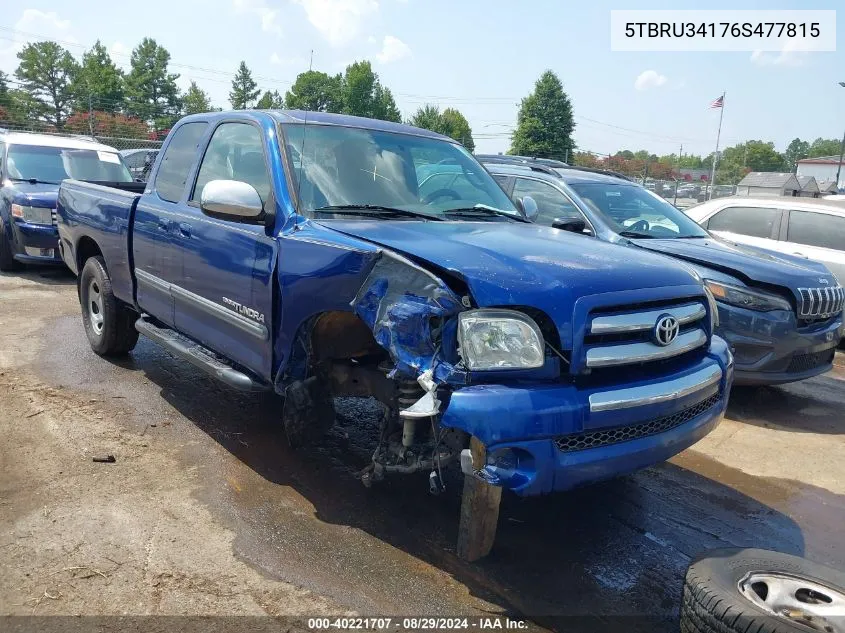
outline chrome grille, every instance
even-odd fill
[[[838,287],[804,288],[798,289],[801,299],[798,308],[798,316],[802,319],[825,319],[842,312],[845,305],[845,289]]]
[[[629,310],[621,309],[591,314],[584,343],[584,363],[588,369],[617,367],[669,359],[705,346],[708,341],[707,330],[702,323],[708,312],[701,301],[689,301],[670,305],[652,305]],[[655,338],[655,328],[658,321],[665,316],[673,316],[677,323],[676,338],[667,344],[658,344]]]
[[[636,424],[614,428],[560,436],[555,439],[556,447],[562,452],[572,452],[610,445],[654,435],[671,430],[689,421],[718,404],[722,397],[722,393],[716,393],[711,396],[674,414]]]
[[[53,226],[57,226],[57,210],[58,209],[55,208],[51,209],[51,222]]]

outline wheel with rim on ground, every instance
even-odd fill
[[[799,557],[766,550],[731,548],[710,551],[693,561],[687,571],[683,591],[680,618],[681,633],[810,633],[815,630],[830,633],[845,633],[845,574]]]
[[[138,315],[113,295],[110,279],[102,258],[98,256],[87,259],[79,278],[79,297],[82,310],[83,323],[88,340],[94,352],[101,356],[122,355],[133,349],[138,341],[138,333],[134,325]]]
[[[4,231],[0,227],[0,271],[7,272],[19,270],[23,267],[18,261],[14,259],[12,247]],[[0,223],[2,223],[2,219],[0,217]]]

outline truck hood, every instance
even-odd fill
[[[731,275],[750,285],[756,283],[789,288],[797,297],[796,288],[813,288],[825,285],[836,285],[836,281],[832,274],[824,265],[807,259],[733,242],[719,238],[713,237],[704,239],[635,240],[635,244],[644,249],[669,255]]]
[[[694,273],[686,266],[652,254],[571,234],[535,224],[488,222],[428,222],[408,221],[332,220],[319,222],[335,230],[391,249],[413,260],[429,263],[463,280],[479,306],[527,306],[542,309],[560,326],[571,321],[574,302],[580,296],[636,289],[699,285]]]
[[[11,199],[13,203],[30,206],[56,208],[59,184],[32,184],[24,182],[14,182],[11,186]]]

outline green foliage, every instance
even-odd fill
[[[232,82],[232,89],[229,93],[229,100],[233,109],[244,109],[251,108],[261,92],[253,78],[251,72],[243,60],[241,61],[235,76]]]
[[[133,50],[130,61],[131,69],[126,78],[125,87],[127,100],[126,107],[127,113],[150,123],[157,129],[168,129],[178,117],[181,109],[179,90],[175,82],[179,75],[168,73],[170,53],[151,38],[144,38],[140,44]]]
[[[809,143],[798,138],[792,140],[784,153],[784,157],[788,171],[794,171],[797,165],[797,161],[809,156],[810,145]]]
[[[274,90],[275,91],[266,91],[258,101],[255,107],[258,109],[280,109],[284,107],[284,99],[280,93]]]
[[[123,109],[124,93],[124,80],[123,73],[112,61],[105,46],[98,40],[92,48],[83,54],[82,63],[74,79],[72,86],[74,97],[74,107],[78,110],[89,110],[89,108],[105,112],[117,112]]]
[[[186,115],[214,111],[210,99],[207,93],[203,90],[192,80],[191,83],[183,98],[183,110]]]
[[[572,137],[575,125],[573,119],[571,103],[563,88],[559,78],[551,71],[545,71],[536,83],[534,91],[522,101],[517,119],[517,127],[513,135],[510,154],[537,156],[564,160],[575,147]]]
[[[450,137],[460,142],[470,151],[474,151],[474,143],[470,126],[465,117],[457,109],[449,108],[441,112],[437,106],[427,104],[416,111],[407,124],[433,131]]]
[[[818,138],[809,146],[808,157],[810,158],[824,156],[834,156],[840,154],[841,142],[839,139],[828,139]]]
[[[313,111],[339,113],[343,111],[342,104],[342,89],[343,79],[341,74],[331,76],[323,72],[310,70],[299,74],[290,90],[285,93],[284,103],[286,108]]]
[[[355,62],[347,67],[342,80],[341,93],[342,113],[397,122],[401,122],[401,115],[390,90],[382,85],[378,76],[372,69],[371,62],[365,61]]]
[[[73,97],[72,85],[80,67],[70,53],[55,42],[47,41],[27,44],[17,55],[20,62],[15,74],[22,83],[24,89],[29,96],[23,104],[29,116],[61,130],[71,110]]]

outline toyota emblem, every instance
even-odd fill
[[[654,327],[653,334],[654,341],[657,345],[664,346],[670,345],[677,337],[679,333],[680,325],[677,319],[674,316],[666,314],[659,317]]]

